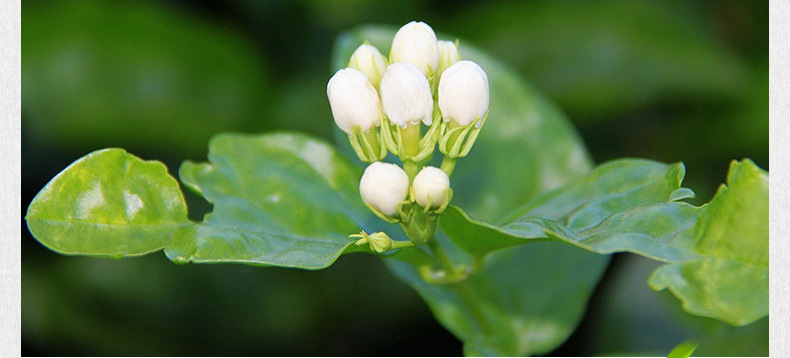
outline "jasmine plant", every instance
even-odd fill
[[[727,179],[710,202],[698,207],[685,202],[695,194],[681,185],[686,170],[682,163],[666,164],[644,159],[619,159],[595,167],[556,108],[524,84],[503,65],[459,41],[439,40],[428,24],[413,21],[396,32],[371,26],[342,35],[336,46],[335,73],[327,83],[327,95],[337,128],[338,147],[299,133],[219,134],[209,142],[208,162],[185,161],[177,173],[183,185],[215,205],[200,223],[187,220],[187,207],[179,184],[162,163],[142,160],[120,149],[104,149],[88,154],[62,171],[41,190],[29,207],[26,218],[29,229],[41,244],[60,254],[118,258],[139,256],[162,250],[175,263],[231,263],[316,270],[328,267],[343,254],[364,253],[380,256],[396,276],[410,285],[424,298],[439,322],[462,341],[467,355],[522,355],[547,353],[562,343],[574,330],[612,252],[632,252],[664,263],[648,278],[648,285],[657,290],[670,289],[688,313],[717,319],[735,327],[748,324],[768,315],[768,173],[747,159],[732,162]]]

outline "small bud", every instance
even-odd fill
[[[438,44],[440,56],[438,71],[437,72],[439,75],[452,65],[461,60],[456,43],[449,41],[438,41]]]
[[[480,66],[471,61],[463,60],[452,65],[443,72],[440,79],[438,90],[438,99],[440,111],[445,121],[453,121],[460,126],[466,126],[479,119],[483,118],[489,109],[489,86],[486,74]],[[482,123],[478,120],[477,127]]]
[[[349,67],[357,69],[364,73],[368,78],[374,87],[378,89],[383,73],[387,66],[387,60],[374,46],[367,44],[363,44],[358,47],[352,55],[349,62]]]
[[[436,35],[431,27],[423,22],[418,22],[412,21],[399,29],[393,39],[390,57],[392,62],[404,62],[412,64],[418,67],[426,76],[430,76],[433,72],[437,70],[439,61],[439,53]]]
[[[348,236],[354,238],[360,238],[354,243],[358,246],[368,244],[371,249],[379,253],[383,253],[390,250],[394,248],[394,242],[386,233],[382,232],[376,232],[371,234],[367,234],[364,230],[357,234]]]
[[[415,201],[422,207],[431,209],[442,208],[447,205],[450,198],[450,181],[448,176],[445,172],[438,168],[430,166],[425,166],[415,177],[413,183],[413,193]]]
[[[429,82],[424,74],[414,65],[407,63],[395,63],[386,68],[381,83],[381,99],[385,113],[391,122],[404,128],[409,124],[417,124],[421,121],[427,125],[431,125],[434,104]]]
[[[389,218],[393,218],[398,212],[399,204],[405,200],[407,196],[409,188],[409,177],[400,167],[394,164],[379,162],[374,162],[365,169],[360,181],[360,193],[363,200],[371,209]]]
[[[359,127],[363,131],[368,131],[374,126],[379,126],[381,122],[381,104],[378,94],[366,75],[357,69],[347,68],[338,71],[329,81],[327,87],[327,94],[334,119],[339,128],[348,134],[352,133],[354,127]]]

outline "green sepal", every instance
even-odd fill
[[[387,155],[387,149],[386,145],[382,139],[380,134],[376,128],[371,128],[370,131],[376,131],[375,136],[377,139],[378,143],[372,143],[369,139],[369,133],[365,133],[360,127],[355,126],[349,136],[350,144],[361,161],[369,163],[382,160]]]
[[[425,245],[433,236],[437,228],[438,214],[431,212],[426,212],[419,206],[416,203],[408,202],[401,207],[400,213],[401,217],[400,224],[406,234],[415,245]]]
[[[469,153],[475,142],[488,116],[488,111],[483,118],[474,121],[468,125],[450,128],[450,125],[445,125],[443,132],[439,141],[439,149],[441,153],[450,158],[454,159],[464,157]]]
[[[427,132],[421,136],[419,143],[419,151],[417,155],[411,156],[406,154],[402,138],[402,127],[391,123],[386,117],[382,122],[381,129],[381,137],[383,143],[389,151],[398,156],[401,161],[411,160],[417,163],[422,163],[430,160],[434,151],[435,146],[441,136],[445,126],[440,119],[434,118],[432,123]]]

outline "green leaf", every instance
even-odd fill
[[[30,205],[27,218],[31,231],[43,244],[60,253],[100,256],[135,256],[163,249],[171,260],[178,263],[239,263],[317,269],[329,266],[341,253],[365,249],[349,246],[355,241],[347,236],[371,225],[375,218],[359,199],[357,187],[362,171],[344,159],[326,143],[299,134],[277,133],[264,135],[221,134],[215,137],[209,144],[209,163],[184,162],[179,173],[185,185],[202,195],[215,206],[200,224],[187,221],[183,197],[175,180],[168,175],[163,163],[145,162],[118,149],[98,151],[78,161],[50,182]]]
[[[691,341],[687,341],[682,343],[677,346],[668,354],[667,358],[686,358],[690,357],[697,347],[699,343]]]
[[[669,165],[639,160],[621,160],[602,165],[588,176],[556,191],[546,194],[526,207],[516,211],[518,218],[502,225],[496,226],[472,219],[457,207],[451,207],[441,216],[442,227],[458,245],[473,255],[483,256],[498,249],[539,240],[553,240],[569,243],[597,253],[631,252],[669,263],[655,271],[650,279],[650,286],[657,290],[668,288],[683,301],[685,309],[691,313],[715,318],[736,326],[748,324],[768,314],[768,206],[767,173],[748,160],[732,163],[727,180],[729,186],[723,186],[709,204],[697,207],[676,200],[687,196],[689,190],[680,188],[683,172],[682,164]]]
[[[93,152],[76,161],[53,179],[40,191],[29,206],[26,219],[30,231],[39,242],[50,249],[61,254],[109,257],[137,256],[163,249],[167,246],[176,231],[188,225],[186,204],[176,181],[168,174],[165,166],[159,162],[142,160],[119,149],[106,149]]]
[[[191,232],[178,238],[166,252],[171,259],[177,262],[215,263],[228,262],[316,269],[327,267],[354,241],[347,236],[356,232],[373,216],[358,197],[358,183],[362,172],[343,158],[329,145],[303,135],[283,133],[260,135],[223,134],[214,137],[209,145],[209,163],[184,162],[179,173],[185,185],[199,193],[214,205],[214,210],[205,217],[203,223],[193,226]]]
[[[582,316],[590,295],[608,263],[608,257],[592,254],[576,248],[554,243],[540,245],[523,245],[491,255],[486,259],[481,270],[466,281],[474,299],[463,301],[455,287],[430,285],[423,280],[414,266],[393,260],[387,260],[389,266],[397,276],[416,289],[427,302],[439,322],[465,343],[465,352],[470,355],[518,355],[546,353],[561,344],[572,332]],[[491,95],[490,116],[469,156],[458,161],[451,181],[454,192],[454,203],[463,206],[479,217],[496,221],[544,192],[558,187],[588,172],[593,165],[578,135],[558,108],[521,81],[516,73],[461,40],[460,49],[462,58],[475,60],[488,74]],[[345,67],[352,52],[366,40],[387,55],[395,29],[387,27],[366,26],[341,34],[335,45],[333,67],[337,69]],[[461,262],[470,259],[461,252],[439,231],[436,236],[453,259]],[[474,317],[474,311],[482,311],[496,331],[487,332]],[[336,132],[337,142],[343,152],[354,158],[344,134]],[[439,34],[440,39],[456,39]]]
[[[426,301],[436,317],[447,329],[464,342],[464,351],[467,356],[486,356],[505,355],[510,356],[543,354],[559,346],[574,330],[585,310],[590,296],[608,262],[600,256],[574,248],[550,242],[501,250],[489,256],[482,269],[465,281],[472,298],[467,302],[455,286],[427,284],[413,268],[405,263],[389,260],[388,264],[397,276],[412,286]]]
[[[545,194],[522,208],[516,209],[504,225],[494,226],[469,218],[459,207],[451,206],[441,217],[442,228],[457,245],[472,255],[483,256],[498,249],[525,243],[523,239],[536,240],[549,240],[546,231],[585,249],[601,253],[611,253],[626,250],[621,245],[646,245],[655,246],[655,252],[666,257],[683,258],[690,254],[662,246],[653,237],[632,235],[637,230],[642,230],[644,235],[672,235],[668,222],[681,227],[693,225],[690,216],[685,214],[694,207],[656,206],[645,207],[646,204],[661,204],[690,195],[688,189],[681,189],[680,186],[685,170],[682,164],[667,165],[645,160],[624,159],[610,162],[600,166],[590,174],[564,187]],[[609,225],[631,225],[637,228],[622,231],[626,236],[611,235],[603,229]],[[645,215],[648,211],[654,215],[663,215],[664,221],[645,226]]]
[[[26,133],[57,148],[87,150],[111,146],[136,151],[158,151],[183,155],[201,155],[209,138],[218,132],[248,128],[266,118],[265,104],[269,94],[266,66],[255,43],[231,28],[206,21],[179,4],[150,1],[130,2],[108,2],[93,0],[62,0],[27,4],[22,11],[24,22],[23,36],[22,104]]]
[[[650,278],[649,283],[656,290],[668,288],[683,301],[683,308],[693,314],[717,318],[729,324],[738,326],[750,323],[768,314],[768,237],[768,174],[749,160],[733,162],[727,177],[727,185],[722,185],[710,203],[701,207],[697,224],[682,237],[683,242],[704,259],[666,265],[656,270]]]

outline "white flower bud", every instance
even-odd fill
[[[374,46],[367,44],[363,44],[358,47],[352,55],[349,62],[349,67],[355,68],[363,72],[368,78],[374,87],[378,88],[380,82],[383,74],[387,66],[386,59]]]
[[[431,208],[437,208],[443,206],[449,198],[449,193],[450,181],[448,176],[445,172],[438,168],[430,166],[425,166],[415,177],[413,183],[413,190],[414,198],[418,205],[425,207],[430,204]]]
[[[441,74],[445,70],[460,60],[460,56],[458,48],[454,42],[448,41],[438,41],[439,52],[440,54],[439,67],[438,73]]]
[[[334,119],[339,128],[350,135],[355,126],[359,126],[363,131],[367,131],[374,126],[379,126],[381,122],[381,104],[378,94],[364,73],[356,69],[346,68],[338,71],[329,81],[327,87],[327,94]]]
[[[407,63],[395,63],[387,67],[382,79],[380,89],[383,106],[385,112],[392,123],[404,127],[409,123],[416,124],[421,121],[427,125],[432,124],[433,100],[429,82],[424,74],[414,65]]]
[[[452,65],[442,73],[438,88],[438,100],[440,110],[445,121],[451,120],[462,126],[466,126],[485,115],[489,108],[489,85],[486,73],[479,65],[471,61],[463,60]]]
[[[409,177],[398,165],[380,162],[374,162],[365,169],[360,181],[360,193],[364,202],[372,208],[387,216],[392,217],[398,212],[398,204],[405,200],[407,196],[409,187]]]
[[[437,71],[439,60],[439,53],[436,35],[431,27],[423,22],[418,22],[412,21],[399,29],[393,39],[390,57],[393,62],[403,62],[410,63],[416,66],[427,76],[433,71]]]

